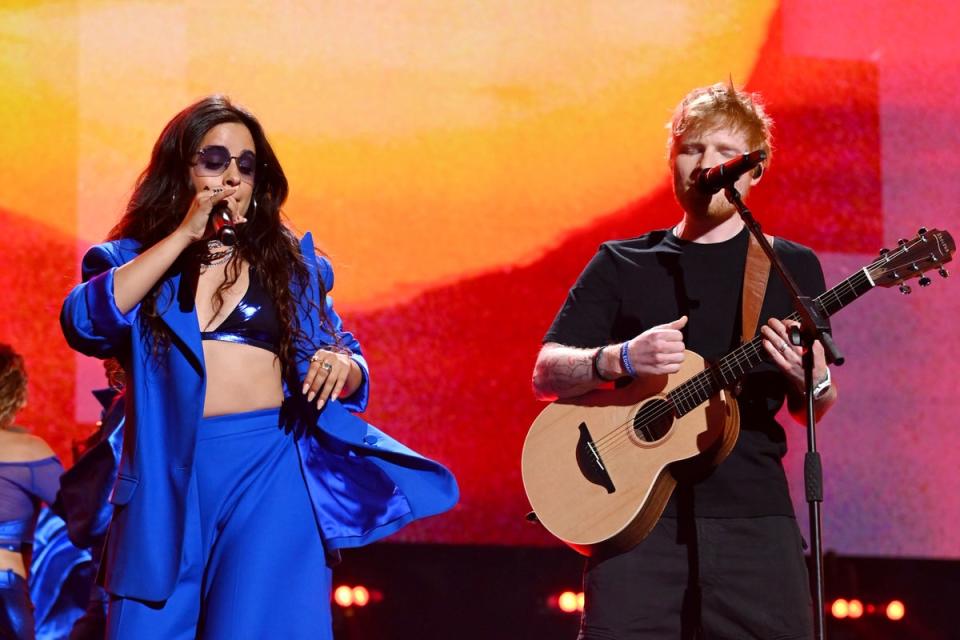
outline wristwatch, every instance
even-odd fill
[[[817,400],[824,396],[829,390],[831,386],[831,374],[828,366],[826,369],[826,374],[824,378],[813,387],[813,396],[814,400]]]

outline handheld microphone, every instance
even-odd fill
[[[766,151],[758,150],[749,153],[745,153],[729,161],[702,171],[697,178],[695,186],[700,192],[711,195],[733,184],[741,176],[759,166],[767,157]]]
[[[229,205],[222,201],[214,206],[211,215],[211,221],[216,238],[225,246],[232,246],[236,244],[236,231],[230,215]]]

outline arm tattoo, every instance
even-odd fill
[[[577,396],[596,388],[599,382],[593,374],[592,359],[595,350],[552,345],[544,348],[539,356],[534,370],[533,381],[534,390],[538,398],[544,399],[565,398]]]

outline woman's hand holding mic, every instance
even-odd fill
[[[236,223],[245,222],[244,218],[233,220],[229,203],[225,200],[237,193],[238,187],[206,187],[195,196],[188,211],[178,229],[188,237],[192,243],[209,238],[208,230],[212,218],[214,232],[220,234],[221,230],[229,228],[233,232],[231,227]]]

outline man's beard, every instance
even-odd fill
[[[720,220],[725,219],[736,213],[736,209],[734,205],[728,201],[724,195],[718,193],[716,197],[712,198],[707,208],[706,215],[707,219]]]
[[[705,198],[694,193],[690,193],[694,200],[684,207],[685,211],[694,218],[706,221],[721,222],[736,213],[736,209],[732,203],[730,203],[722,193],[718,193],[711,197],[710,202],[704,202]]]

